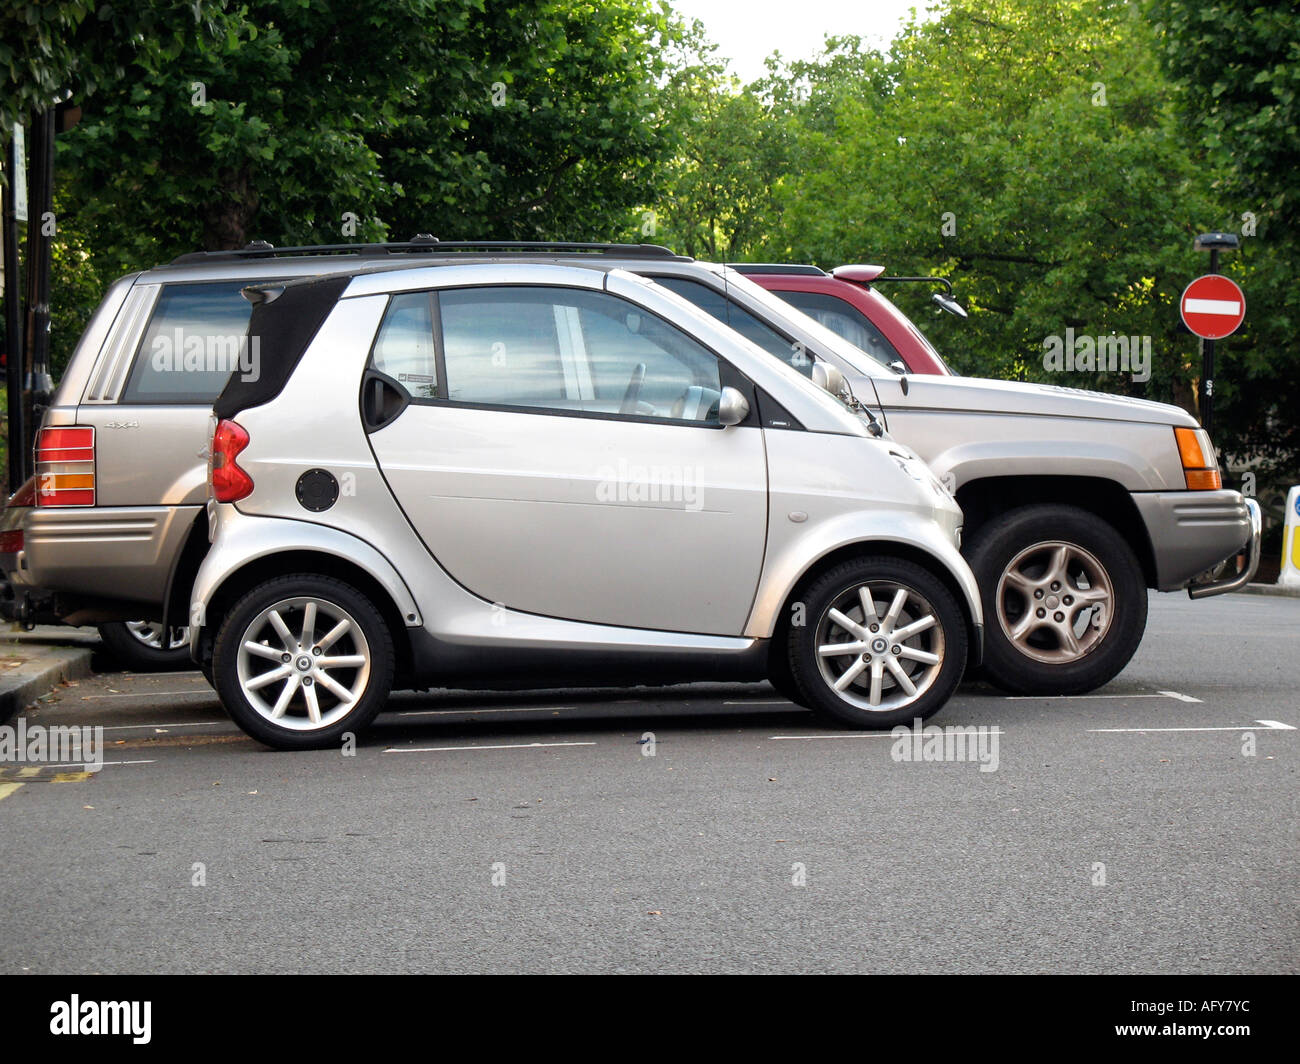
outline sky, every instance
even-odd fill
[[[913,6],[923,13],[930,0],[669,0],[682,16],[699,19],[706,26],[710,39],[719,45],[719,55],[731,59],[731,70],[746,83],[765,74],[763,60],[776,49],[787,59],[806,59],[819,52],[825,35],[858,34],[879,47],[889,43]]]

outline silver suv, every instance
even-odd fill
[[[208,510],[212,542],[192,590],[191,645],[233,719],[249,734],[277,749],[327,746],[367,726],[392,687],[768,679],[841,724],[879,728],[926,717],[942,707],[981,644],[979,592],[959,549],[961,510],[925,465],[864,416],[676,295],[628,272],[600,266],[504,263],[430,266],[251,287],[250,342],[275,353],[258,375],[235,374],[216,402]]]

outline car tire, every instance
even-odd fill
[[[942,708],[957,686],[965,667],[968,643],[966,621],[952,593],[936,575],[914,562],[892,558],[869,558],[844,562],[821,574],[800,592],[807,624],[788,628],[789,669],[806,705],[835,724],[866,729],[887,728],[927,718]],[[828,652],[828,648],[842,642],[857,649],[843,653]],[[893,642],[896,632],[904,637]]]
[[[270,747],[284,751],[337,747],[347,734],[360,735],[386,703],[393,682],[395,658],[391,631],[377,607],[360,591],[339,579],[312,574],[293,574],[271,580],[246,593],[223,618],[214,643],[212,672],[215,689],[230,716],[247,734]]]
[[[1032,505],[1000,515],[978,529],[968,545],[967,556],[980,588],[986,624],[982,677],[1002,689],[1018,695],[1070,695],[1090,692],[1115,678],[1130,661],[1144,635],[1147,613],[1147,590],[1140,563],[1117,529],[1092,513],[1066,505]]]
[[[155,622],[110,622],[98,626],[98,631],[107,650],[118,662],[134,672],[172,671],[193,668],[188,644],[188,629],[170,628],[169,646],[162,647],[162,625]]]

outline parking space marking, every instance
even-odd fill
[[[401,753],[467,751],[518,749],[530,749],[552,747],[593,746],[598,745],[593,741],[572,742],[530,743],[477,746],[451,746],[427,748],[387,748],[382,753]]]
[[[1084,700],[1117,699],[1165,698],[1175,699],[1182,702],[1202,704],[1202,700],[1197,698],[1172,691],[1161,691],[1154,693],[1082,695],[1032,696],[1004,696],[1004,700]]]
[[[1184,732],[1249,731],[1264,730],[1298,730],[1293,726],[1274,721],[1257,720],[1251,725],[1231,726],[1195,727],[1114,728],[1100,729],[1087,729],[1091,733],[1133,733]]]
[[[800,735],[779,735],[769,736],[769,741],[790,740],[801,741],[827,739],[892,739],[896,738],[891,731],[876,731],[872,732],[858,732]],[[1005,732],[999,728],[991,728],[985,734],[1002,736]],[[974,725],[956,725],[953,727],[977,727]],[[912,734],[912,729],[908,728],[908,735]]]
[[[114,730],[151,729],[167,729],[185,727],[209,726],[232,723],[228,720],[218,720],[216,721],[184,722],[151,723],[131,725],[108,726],[104,727],[105,731]]]
[[[573,710],[571,706],[546,706],[542,707],[515,707],[480,709],[472,709],[468,708],[460,709],[390,711],[393,716],[465,715],[474,715],[504,713],[544,712],[556,712]]]
[[[0,801],[10,796],[24,785],[20,783],[0,783]]]
[[[100,767],[149,764],[156,763],[156,759],[150,759],[148,760],[108,761],[101,762]],[[92,770],[92,763],[68,763],[70,764],[54,765],[49,767],[54,768],[68,768],[81,769],[88,772]]]
[[[218,698],[215,691],[157,691],[150,690],[138,692],[119,692],[97,695],[82,695],[80,700],[103,700],[129,698],[147,698],[183,696],[191,698],[197,696],[214,699]]]

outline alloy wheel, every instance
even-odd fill
[[[853,587],[836,597],[820,619],[816,635],[817,664],[823,680],[843,700],[860,709],[875,712],[890,712],[902,709],[921,698],[935,682],[942,670],[945,650],[944,631],[930,602],[915,590],[897,582],[875,581]]]
[[[242,635],[237,656],[237,676],[243,696],[259,715],[281,728],[307,732],[327,728],[351,712],[366,691],[371,669],[371,651],[358,621],[339,605],[316,597],[294,597],[276,602],[255,616]]]

